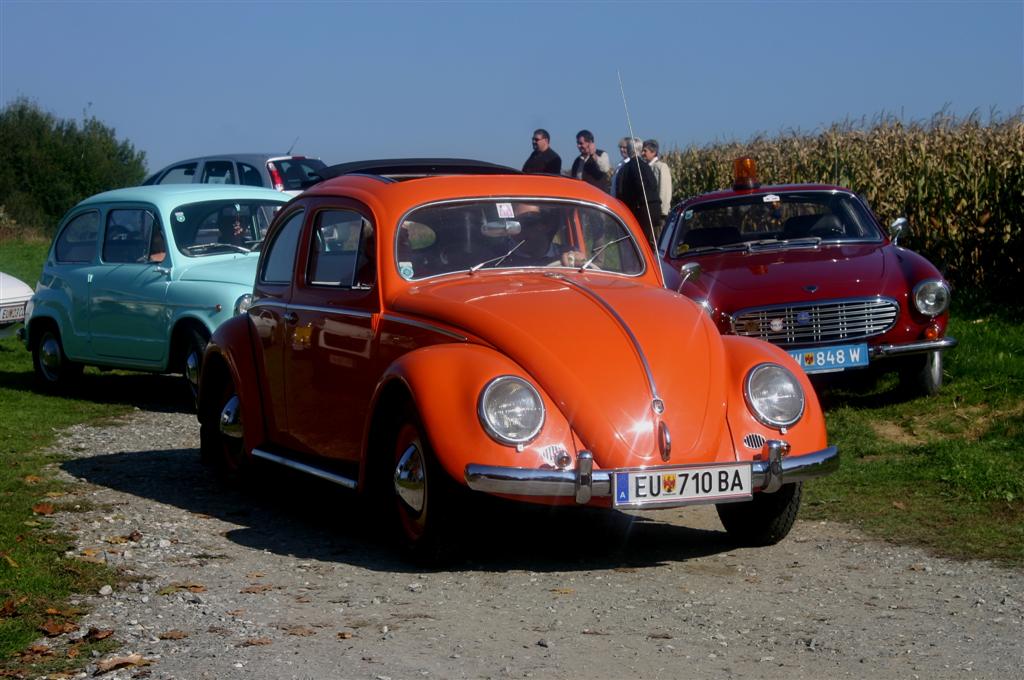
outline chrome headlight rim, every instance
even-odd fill
[[[793,372],[780,364],[772,362],[762,362],[751,368],[747,373],[744,380],[744,396],[748,409],[760,423],[777,430],[783,430],[794,425],[800,421],[806,410],[807,398],[799,381]],[[798,412],[790,418],[783,420],[773,418],[761,411],[758,407],[757,402],[751,395],[751,384],[758,375],[766,370],[779,371],[782,375],[786,376],[799,393],[800,397],[800,406]]]
[[[942,314],[948,310],[951,298],[951,289],[946,281],[939,279],[929,279],[918,282],[914,287],[911,295],[915,310],[921,314],[933,318]],[[934,287],[941,291],[944,299],[942,305],[935,311],[923,308],[925,306],[921,302],[921,296],[926,289]]]
[[[482,426],[489,436],[499,443],[514,446],[527,444],[534,440],[542,430],[546,420],[546,408],[537,388],[527,380],[517,375],[505,374],[496,377],[490,380],[481,391],[477,406],[477,415]],[[522,385],[532,394],[540,410],[540,418],[535,427],[525,434],[517,437],[510,436],[506,433],[500,432],[491,422],[487,415],[487,404],[497,388],[508,382],[514,382]]]
[[[245,293],[236,300],[233,308],[235,316],[236,315],[244,313],[248,310],[252,303],[252,293]]]

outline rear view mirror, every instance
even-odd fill
[[[889,228],[889,233],[893,244],[895,245],[900,235],[907,229],[908,221],[906,217],[900,217],[893,221]]]
[[[496,220],[484,223],[481,228],[482,234],[489,237],[514,236],[519,235],[522,230],[521,222],[514,220]]]

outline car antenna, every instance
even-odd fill
[[[296,137],[292,144],[287,151],[285,155],[291,155],[293,149],[297,142],[300,136],[296,136]]]
[[[633,158],[638,162],[644,162],[635,148],[634,143],[635,136],[632,127],[622,79],[621,72],[617,70],[618,81],[623,102],[629,135],[629,149],[630,153],[634,154]],[[653,222],[647,197],[647,190],[644,184],[642,173],[639,173],[641,188],[644,200],[644,204],[647,215],[652,247],[657,249],[656,236],[653,226]]]

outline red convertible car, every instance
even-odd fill
[[[396,160],[349,163],[323,172],[329,177],[286,204],[269,229],[248,311],[221,325],[207,346],[200,383],[201,451],[232,477],[260,458],[357,490],[392,518],[399,537],[412,556],[436,557],[474,492],[534,503],[650,509],[714,502],[726,530],[744,542],[766,544],[782,540],[792,525],[800,503],[802,481],[835,470],[839,453],[827,444],[822,411],[806,377],[781,349],[757,339],[721,335],[698,304],[664,286],[658,263],[630,212],[605,193],[574,179],[522,174],[501,166],[458,160]]]
[[[955,339],[946,335],[951,288],[937,269],[922,256],[897,245],[897,239],[907,223],[903,217],[894,221],[887,236],[863,198],[839,186],[803,184],[763,187],[756,182],[756,167],[749,157],[736,160],[734,188],[689,198],[672,210],[659,241],[659,253],[667,285],[697,300],[723,334],[759,338],[783,347],[808,374],[831,373],[863,369],[899,370],[901,386],[911,394],[935,394],[943,384],[942,352],[957,345]]]

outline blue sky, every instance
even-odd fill
[[[146,153],[150,170],[189,156],[227,152],[284,151],[299,137],[294,151],[319,156],[329,163],[398,156],[460,156],[520,166],[529,152],[532,129],[546,127],[566,166],[575,154],[574,135],[581,127],[593,130],[599,147],[612,151],[627,131],[618,73],[622,79],[635,134],[658,139],[668,149],[796,129],[809,132],[845,119],[872,119],[883,112],[911,120],[925,120],[944,108],[957,115],[1014,112],[1024,105],[1024,0],[993,2],[485,2],[64,2],[0,0],[0,105],[24,96],[61,118],[80,118],[87,110]]]

